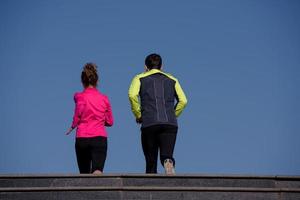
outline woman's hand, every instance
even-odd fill
[[[66,135],[68,135],[72,132],[73,128],[71,127],[67,130]]]

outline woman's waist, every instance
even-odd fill
[[[77,128],[77,131],[86,132],[105,132],[105,126],[104,121],[93,120],[95,121],[89,120],[91,121],[81,122],[80,122]]]
[[[107,137],[107,133],[104,127],[104,129],[89,129],[77,128],[76,135],[77,138],[81,137],[85,138],[92,137],[102,136],[103,137]]]

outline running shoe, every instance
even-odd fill
[[[175,175],[175,169],[173,163],[174,162],[170,159],[166,159],[164,162],[164,167],[166,175]]]

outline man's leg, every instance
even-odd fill
[[[159,126],[152,126],[150,127],[142,128],[141,131],[142,131],[141,138],[143,150],[146,162],[146,173],[157,173],[157,164],[158,152],[158,148],[157,133],[159,130]]]
[[[166,159],[169,159],[173,164],[175,167],[175,160],[173,156],[174,149],[176,141],[177,132],[178,128],[176,126],[168,125],[162,125],[162,131],[158,136],[160,152],[160,157],[161,163],[164,167],[164,163]]]

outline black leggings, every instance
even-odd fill
[[[76,152],[78,166],[81,174],[92,173],[96,170],[101,170],[99,171],[103,172],[104,165],[105,163],[107,152],[107,138],[105,137],[97,136],[99,137],[85,138],[76,138],[75,148]]]
[[[173,157],[173,153],[176,140],[177,132],[178,128],[176,126],[168,125],[156,125],[140,129],[142,133],[141,138],[143,150],[146,162],[146,173],[157,173],[157,165],[158,151],[160,151],[160,157],[161,163],[163,166],[164,161],[167,159],[171,159],[175,166],[175,161]]]

